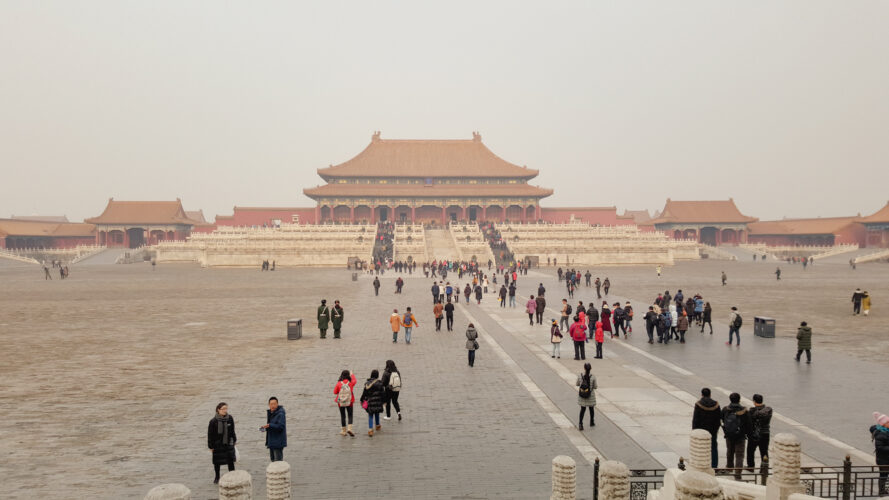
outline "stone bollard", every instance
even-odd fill
[[[552,461],[552,491],[551,500],[576,500],[576,465],[575,460],[568,456],[561,455],[556,457]]]
[[[173,484],[164,484],[152,488],[144,498],[144,500],[191,500],[191,491],[185,485],[172,483]]]
[[[269,464],[266,471],[267,485],[267,496],[268,500],[288,500],[292,498],[291,491],[291,467],[287,462],[281,461],[277,461]]]
[[[711,466],[711,449],[712,437],[710,433],[703,429],[694,429],[690,435],[690,458],[688,466],[688,470],[700,472],[711,475],[715,475],[715,471]]]
[[[599,471],[599,500],[630,500],[630,492],[629,469],[625,464],[615,461],[604,461],[601,465]]]
[[[675,500],[724,500],[724,492],[718,481],[714,476],[701,472],[690,470],[681,474],[676,477],[675,486],[676,487]]]
[[[792,493],[805,493],[805,488],[800,481],[800,464],[801,452],[800,441],[796,436],[786,433],[781,433],[776,435],[770,446],[769,464],[772,468],[772,475],[769,479],[766,488],[766,500],[786,500]]]
[[[252,500],[252,479],[249,473],[244,470],[236,470],[225,473],[219,482],[219,500]]]

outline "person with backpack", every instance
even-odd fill
[[[470,284],[468,283],[467,283],[463,291],[464,296],[465,300],[465,303],[468,304],[472,293],[472,289]]]
[[[889,493],[889,483],[886,482],[889,477],[889,416],[875,412],[873,414],[876,424],[870,427],[869,431],[873,440],[875,449],[876,463],[880,468],[878,483],[879,494],[884,495]]]
[[[349,370],[343,370],[334,388],[335,400],[339,410],[341,421],[341,430],[340,435],[344,436],[348,435],[354,437],[353,428],[353,421],[354,387],[357,382],[356,376]],[[348,414],[348,426],[346,418]]]
[[[631,303],[627,300],[623,308],[624,312],[624,322],[625,328],[629,333],[633,333],[632,325],[631,322],[634,316],[634,312]]]
[[[754,457],[757,447],[759,450],[761,464],[768,455],[768,450],[770,438],[770,423],[773,413],[772,408],[763,404],[763,396],[759,394],[754,394],[752,398],[754,405],[749,411],[752,428],[751,434],[749,435],[747,447],[747,462],[748,470],[752,472],[755,464]]]
[[[571,306],[566,299],[562,299],[562,305],[559,326],[567,331],[569,327],[569,320],[572,311]]]
[[[435,320],[435,330],[436,332],[440,331],[442,321],[444,317],[443,310],[444,312],[444,307],[438,299],[436,299],[433,309],[433,312]]]
[[[738,311],[737,307],[733,306],[731,309],[731,312],[729,320],[729,341],[725,344],[730,346],[732,344],[732,340],[733,334],[737,334],[737,345],[739,348],[740,342],[740,328],[742,325],[742,319]]]
[[[596,377],[591,372],[591,363],[584,363],[584,373],[579,374],[576,384],[578,388],[578,404],[580,407],[578,430],[584,430],[583,421],[586,410],[589,409],[590,416],[589,427],[595,426],[595,412],[596,398],[595,391],[597,387]]]
[[[721,421],[721,410],[719,405],[715,400],[711,399],[711,393],[710,389],[705,387],[701,391],[701,399],[695,403],[692,424],[692,429],[703,429],[707,431],[711,434],[711,468],[716,469],[718,465],[718,444],[717,439]]]
[[[604,341],[604,332],[601,321],[597,321],[595,325],[595,334],[596,352],[595,359],[603,359],[603,350],[602,352]]]
[[[580,322],[578,316],[573,317],[574,322],[569,329],[569,334],[574,342],[574,346],[575,360],[585,360],[586,325]]]
[[[608,296],[611,285],[610,279],[607,276],[603,282],[603,289],[605,296]]]
[[[796,363],[800,361],[803,351],[805,351],[807,359],[807,364],[811,364],[811,345],[812,331],[805,321],[801,322],[801,323],[796,336],[798,345],[797,344],[798,349],[795,358]]]
[[[411,344],[411,337],[412,329],[419,326],[419,325],[411,311],[411,307],[407,307],[406,312],[403,318],[402,323],[404,327],[405,331],[405,340],[407,344]]]
[[[363,407],[368,414],[368,436],[373,438],[374,432],[374,424],[376,424],[376,432],[381,431],[380,418],[380,414],[383,410],[384,387],[382,383],[379,379],[379,371],[374,369],[365,383],[363,392],[360,398]]]
[[[468,352],[468,363],[470,367],[474,367],[475,355],[475,351],[479,348],[479,344],[477,340],[478,336],[478,333],[473,324],[474,323],[469,323],[465,334],[467,339],[465,345]]]
[[[706,302],[702,309],[701,318],[701,333],[703,333],[705,325],[709,325],[710,335],[714,334],[713,333],[712,320],[712,308],[709,302]]]
[[[658,334],[659,338],[658,343],[669,344],[671,337],[670,329],[672,323],[669,311],[666,309],[662,309],[661,313],[658,317]]]
[[[397,343],[397,337],[400,330],[403,325],[403,323],[397,309],[393,309],[393,312],[390,316],[389,320],[393,335],[392,343]]]
[[[726,467],[731,470],[737,466],[735,472],[735,479],[740,480],[744,459],[746,438],[752,431],[750,416],[747,409],[740,404],[740,395],[732,392],[729,397],[731,403],[722,409],[721,416],[724,436],[726,441]]]
[[[280,406],[277,398],[273,396],[268,400],[267,420],[267,424],[261,427],[266,434],[266,445],[269,450],[270,456],[270,462],[283,461],[283,448],[287,447],[286,420],[286,414],[283,406]]]
[[[393,360],[387,360],[385,366],[383,375],[381,381],[385,389],[385,407],[386,415],[382,418],[385,420],[391,420],[391,407],[394,406],[399,420],[402,420],[398,399],[402,384],[400,373]]]
[[[560,346],[563,339],[563,336],[559,328],[559,323],[554,317],[552,320],[550,335],[551,334],[550,340],[552,345],[552,358],[560,358]]]

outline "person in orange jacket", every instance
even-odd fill
[[[405,327],[405,340],[407,344],[411,344],[411,336],[412,328],[420,326],[419,325],[414,315],[412,314],[411,307],[407,307],[406,312],[401,322],[401,326]]]
[[[397,343],[397,337],[398,333],[403,325],[403,323],[397,309],[393,309],[393,312],[389,319],[393,334],[393,343]]]
[[[604,341],[604,332],[603,325],[601,321],[597,321],[596,324],[595,336],[596,348],[596,352],[595,359],[603,359],[602,349]]]

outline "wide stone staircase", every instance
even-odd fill
[[[428,229],[425,231],[426,253],[427,258],[431,260],[446,260],[451,261],[456,260],[460,260],[461,256],[448,229]]]

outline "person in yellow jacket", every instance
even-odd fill
[[[861,308],[864,315],[868,317],[871,304],[871,299],[868,292],[864,290],[861,304]]]
[[[403,325],[403,323],[397,309],[393,309],[393,312],[389,319],[392,330],[393,336],[393,343],[397,343],[397,336],[400,329]]]

